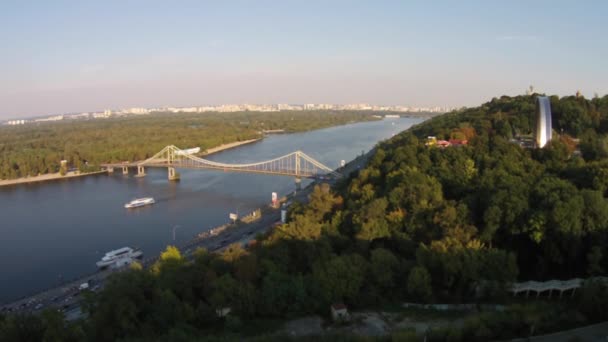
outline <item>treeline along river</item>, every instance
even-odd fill
[[[134,169],[127,177],[116,171],[114,175],[98,175],[44,183],[26,184],[0,188],[0,302],[8,301],[58,284],[62,282],[96,270],[95,264],[107,251],[125,246],[142,247],[146,257],[156,255],[169,244],[181,245],[199,233],[226,222],[231,211],[243,214],[270,203],[272,191],[284,195],[295,190],[294,179],[290,177],[202,170],[178,170],[181,174],[181,182],[168,182],[166,169],[149,168],[146,177],[136,179]],[[208,156],[209,159],[226,163],[244,163],[268,160],[300,149],[331,168],[338,168],[341,159],[348,161],[373,147],[378,141],[386,139],[422,120],[417,118],[404,118],[352,124],[303,133],[270,136],[259,142]],[[127,211],[122,205],[135,197],[153,196],[156,200],[155,205]],[[183,149],[194,146],[177,146]]]

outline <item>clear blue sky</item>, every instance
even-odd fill
[[[562,95],[573,94],[578,88],[587,96],[608,94],[608,1],[291,1],[287,0],[265,1],[37,1],[4,0],[0,4],[0,118],[53,113],[101,110],[109,108],[195,105],[229,103],[361,103],[423,105],[476,105],[495,96],[520,94],[530,85],[543,92]]]

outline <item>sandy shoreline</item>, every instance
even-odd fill
[[[261,140],[261,138],[256,138],[258,139],[253,139],[242,141],[232,142],[234,143],[223,144],[219,146],[208,149],[207,149],[205,153],[202,153],[202,155],[208,155],[222,151],[229,149],[256,142]]]
[[[107,171],[100,171],[84,173],[76,171],[72,171],[63,176],[58,173],[52,173],[35,176],[20,178],[16,179],[0,180],[0,187],[3,186],[15,185],[29,183],[48,181],[80,177],[98,174],[107,173]],[[225,144],[208,149],[201,155],[208,155],[229,149],[256,142],[262,139],[251,139],[249,140],[241,141]]]
[[[84,173],[85,172],[71,171],[62,176],[60,173],[53,173],[15,179],[5,180],[0,180],[0,186],[4,186],[21,184],[38,182],[56,180],[74,178],[98,174],[106,173],[106,171],[99,171]]]

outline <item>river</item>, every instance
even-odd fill
[[[107,251],[125,246],[141,246],[146,256],[155,256],[169,244],[181,245],[199,233],[226,222],[230,212],[243,214],[270,203],[272,191],[284,195],[295,190],[294,179],[290,177],[253,174],[229,173],[207,170],[178,170],[181,174],[181,182],[168,182],[166,169],[149,169],[145,178],[135,178],[133,169],[128,177],[116,171],[114,175],[98,175],[41,183],[25,184],[0,188],[0,303],[54,286],[78,276],[96,271],[95,263]],[[348,161],[373,147],[376,143],[422,121],[416,118],[401,118],[339,126],[303,133],[272,135],[258,142],[208,156],[208,159],[228,163],[244,163],[266,160],[299,150],[332,168],[338,168],[341,159]],[[127,211],[123,205],[134,197],[152,196],[158,201],[155,205]]]

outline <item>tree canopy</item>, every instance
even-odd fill
[[[358,121],[375,120],[370,112],[338,111],[333,112],[321,111],[285,111],[281,112],[250,112],[194,114],[190,113],[155,113],[141,117],[135,116],[88,120],[71,120],[47,123],[35,123],[19,126],[0,126],[0,179],[9,179],[48,173],[60,172],[60,160],[67,160],[68,167],[86,171],[99,170],[100,163],[143,160],[153,155],[167,145],[175,145],[181,148],[200,147],[203,151],[222,144],[252,139],[261,137],[264,130],[284,129],[287,133],[316,129]]]
[[[503,298],[508,285],[519,280],[565,279],[601,275],[608,267],[608,201],[608,159],[594,148],[608,132],[608,97],[585,100],[579,97],[551,98],[555,116],[555,139],[543,149],[527,149],[512,141],[513,137],[530,136],[535,129],[534,108],[535,95],[495,99],[479,107],[461,110],[434,118],[379,144],[365,167],[352,174],[332,189],[326,185],[315,185],[307,203],[296,203],[290,208],[287,222],[259,239],[257,243],[246,249],[234,244],[221,254],[197,251],[194,261],[185,261],[176,249],[169,247],[151,270],[136,269],[113,276],[103,291],[90,299],[87,309],[90,318],[64,333],[73,334],[86,333],[93,340],[103,341],[134,338],[164,340],[176,336],[199,336],[204,333],[221,333],[224,328],[234,332],[243,320],[262,317],[281,317],[328,312],[329,305],[339,302],[358,308],[394,301],[433,302],[453,302]],[[579,313],[591,321],[607,316],[605,286],[592,284],[581,290]],[[441,148],[424,145],[429,135],[441,138],[467,138],[468,145]],[[11,319],[0,324],[0,336],[17,336],[19,323]],[[230,307],[232,319],[218,317],[217,311]],[[33,331],[48,331],[43,322],[37,322]],[[479,336],[492,333],[485,327]]]

